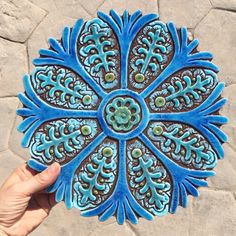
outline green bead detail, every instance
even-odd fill
[[[155,102],[156,107],[163,107],[164,106],[166,102],[165,98],[161,97],[156,97]]]
[[[114,73],[107,73],[105,76],[105,81],[109,83],[114,81],[115,79],[115,77]]]
[[[136,74],[134,79],[136,79],[134,80],[138,83],[142,83],[145,79],[145,78],[143,74]]]
[[[90,126],[86,125],[85,125],[81,127],[81,133],[85,136],[86,136],[90,135],[92,131]]]
[[[113,151],[112,148],[108,147],[106,147],[102,150],[102,154],[106,157],[111,157],[113,155]]]
[[[90,105],[92,101],[92,97],[89,95],[85,95],[82,99],[82,103],[85,105]]]
[[[141,112],[139,105],[136,101],[131,98],[127,98],[117,97],[108,104],[106,108],[106,119],[107,123],[111,125],[114,130],[119,131],[128,131],[132,129],[140,120],[141,119],[140,110]]]
[[[135,158],[139,158],[142,154],[142,150],[138,148],[134,148],[131,153],[132,157]]]
[[[163,128],[160,126],[155,126],[153,129],[153,134],[157,136],[161,135],[163,132]]]

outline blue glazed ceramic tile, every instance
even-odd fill
[[[47,190],[55,193],[56,202],[64,200],[68,208],[75,207],[79,209],[83,216],[99,216],[100,221],[105,221],[111,216],[115,215],[119,224],[123,224],[126,219],[136,224],[140,216],[149,220],[156,216],[161,216],[168,212],[175,213],[178,205],[187,207],[187,195],[199,196],[197,187],[207,186],[206,178],[214,175],[213,169],[224,154],[221,144],[228,139],[219,127],[227,122],[227,118],[220,116],[218,112],[227,100],[220,97],[224,84],[218,82],[217,76],[218,68],[211,62],[212,54],[208,52],[197,52],[198,40],[188,41],[186,28],[176,29],[173,23],[166,24],[158,20],[158,15],[150,14],[143,16],[139,10],[130,16],[126,10],[121,18],[113,9],[109,15],[99,12],[98,17],[87,22],[78,19],[73,28],[65,27],[60,41],[53,38],[49,39],[50,49],[40,49],[40,57],[34,60],[35,69],[32,74],[24,77],[25,92],[18,95],[24,107],[17,110],[17,114],[25,118],[17,129],[25,134],[21,146],[29,148],[32,157],[28,162],[29,166],[37,171],[41,171],[54,161],[59,162],[62,167],[61,174],[53,186]]]

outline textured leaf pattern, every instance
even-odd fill
[[[171,38],[167,26],[163,23],[159,21],[154,21],[147,25],[137,37],[133,44],[133,47],[130,52],[130,75],[129,77],[130,81],[130,85],[134,88],[141,89],[145,87],[150,81],[152,79],[158,75],[167,65],[168,61],[171,59],[173,51],[172,52]],[[145,80],[142,84],[135,80],[135,75],[140,74],[145,77]]]
[[[81,149],[95,138],[97,134],[98,130],[98,124],[93,120],[89,120],[67,119],[57,120],[41,126],[36,132],[32,140],[30,145],[31,149],[31,154],[38,160],[43,163],[51,164],[54,159],[60,163],[64,163],[70,161]],[[91,132],[88,136],[84,136],[81,131],[81,128],[87,125],[92,126]]]
[[[141,204],[143,206],[154,215],[162,215],[168,212],[170,196],[171,188],[171,181],[169,175],[160,161],[139,141],[135,140],[129,144],[127,152],[128,157],[129,183],[131,187],[131,190]],[[140,152],[139,155],[135,155],[135,152]]]
[[[53,105],[67,108],[76,109],[90,109],[97,106],[98,101],[98,97],[95,92],[91,90],[91,88],[80,79],[78,75],[69,70],[65,68],[61,68],[56,66],[47,66],[43,67],[39,67],[35,69],[32,75],[32,83],[34,88],[41,98],[46,101]],[[86,97],[90,97],[90,101],[86,103]]]
[[[217,155],[204,137],[192,128],[182,124],[181,123],[177,124],[162,122],[153,122],[150,126],[147,131],[149,137],[161,151],[165,153],[175,161],[189,168],[200,169],[209,169],[214,168],[217,163]],[[157,135],[152,131],[158,128],[162,131]]]
[[[155,14],[144,15],[138,10],[130,16],[126,10],[121,17],[112,9],[109,15],[99,12],[97,18],[85,22],[80,18],[72,28],[65,27],[60,40],[49,38],[49,49],[39,50],[40,57],[32,60],[36,67],[31,75],[25,75],[23,79],[25,92],[18,95],[23,105],[16,113],[24,118],[17,130],[24,133],[21,146],[29,148],[31,155],[28,165],[37,171],[43,171],[50,164],[55,161],[61,164],[61,173],[54,184],[46,190],[55,194],[56,202],[64,201],[68,208],[77,207],[83,216],[98,216],[101,222],[112,216],[116,216],[118,224],[123,224],[126,219],[137,225],[139,216],[150,221],[155,216],[161,216],[169,212],[174,214],[179,205],[187,206],[188,194],[198,197],[198,188],[207,186],[206,178],[214,175],[213,169],[224,154],[222,143],[227,141],[227,137],[219,127],[227,122],[227,118],[220,115],[219,111],[226,101],[221,95],[224,85],[218,82],[217,74],[218,68],[212,62],[213,57],[211,53],[197,51],[198,41],[188,39],[187,28],[177,29],[174,24],[161,22]]]
[[[80,210],[84,210],[95,207],[106,199],[111,189],[114,184],[117,174],[117,143],[113,141],[109,140],[105,140],[95,151],[89,158],[84,161],[78,169],[74,177],[73,186],[75,191],[74,196],[74,203]]]
[[[83,31],[80,37],[79,47],[78,51],[81,59],[87,71],[101,84],[103,88],[108,89],[112,88],[117,87],[119,74],[118,63],[118,53],[119,49],[115,39],[114,34],[111,28],[104,22],[99,19],[95,19],[86,23]]]
[[[194,69],[188,69],[190,70],[185,70],[177,73],[172,76],[165,81],[148,99],[150,103],[150,107],[155,111],[159,111],[159,112],[168,110],[169,111],[185,111],[198,105],[202,103],[206,97],[210,94],[215,87],[218,81],[216,74],[212,70]],[[155,102],[156,98],[161,98],[165,99],[165,103],[161,106],[156,106]]]

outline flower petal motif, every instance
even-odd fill
[[[188,41],[186,28],[176,29],[173,23],[164,24],[155,14],[142,15],[139,10],[130,16],[126,10],[122,17],[112,10],[109,15],[99,12],[98,17],[87,22],[79,19],[72,29],[65,27],[60,41],[49,38],[50,49],[41,49],[39,58],[33,61],[36,67],[32,74],[24,76],[25,93],[18,94],[23,106],[16,111],[24,119],[17,129],[24,134],[21,146],[29,148],[31,155],[28,165],[39,172],[55,161],[61,164],[61,173],[56,182],[47,191],[55,193],[56,202],[63,200],[68,208],[77,207],[84,216],[98,216],[102,222],[115,215],[119,224],[123,224],[126,219],[135,224],[140,216],[149,220],[156,216],[161,216],[168,212],[174,213],[179,205],[187,207],[187,194],[198,196],[197,187],[207,186],[206,178],[215,174],[212,170],[224,155],[222,144],[228,139],[219,127],[227,122],[227,118],[219,115],[219,110],[227,101],[220,96],[224,86],[217,78],[218,68],[211,62],[212,58],[211,52],[197,52],[198,40]]]

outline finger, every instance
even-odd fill
[[[29,196],[33,194],[43,190],[53,184],[57,178],[60,172],[60,166],[59,164],[55,162],[45,170],[42,172],[19,184],[19,188],[21,189],[21,192]]]
[[[2,188],[6,188],[12,185],[26,180],[31,178],[32,176],[36,175],[37,172],[29,167],[26,162],[24,163],[23,163],[15,169],[7,179],[2,186]]]
[[[49,194],[48,198],[49,204],[51,207],[52,208],[59,202],[56,202],[55,197],[55,193],[50,193],[52,194]]]
[[[32,198],[35,202],[36,204],[37,202],[38,207],[43,209],[46,213],[47,214],[49,214],[50,210],[56,205],[55,196],[54,192],[53,194],[47,194],[43,193],[45,194],[37,194],[32,196]],[[33,205],[31,204],[30,206],[32,207]]]

